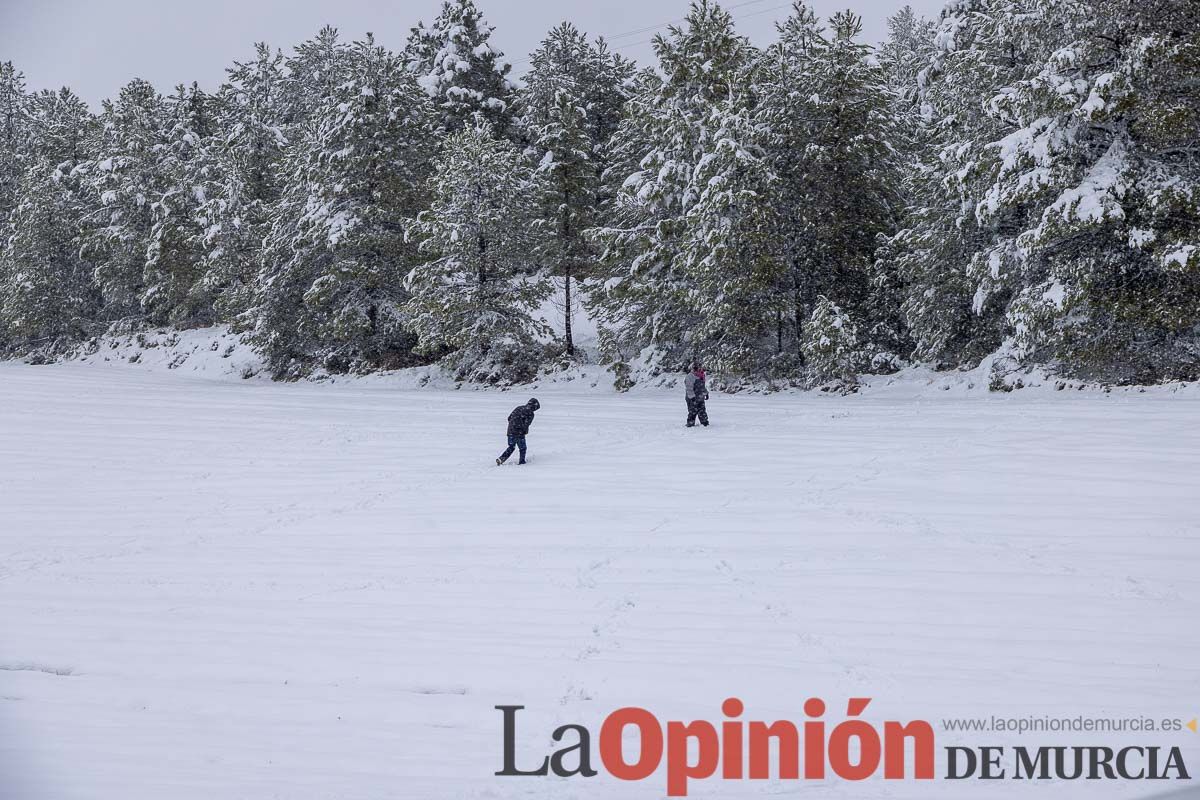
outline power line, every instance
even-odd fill
[[[762,15],[786,7],[787,4],[780,5],[757,11],[735,18],[735,22],[749,18]],[[656,36],[651,38],[612,48],[618,50],[632,48],[651,43],[655,40]]]
[[[608,42],[656,30],[685,21],[687,17],[682,17],[665,22],[640,28],[609,36],[601,36]],[[746,1],[731,5],[725,8],[726,11],[731,11],[735,9],[768,1],[766,0],[746,0]]]
[[[784,3],[768,8],[759,10],[736,17],[734,21],[739,21],[773,12],[785,8],[789,7],[789,4]]]
[[[602,37],[607,44],[614,39],[659,30],[665,27],[686,21],[687,17],[683,17],[656,25],[649,26],[631,31],[612,37]],[[763,9],[753,11],[749,13],[733,17],[734,22],[758,16],[788,7],[787,2]],[[614,46],[610,49],[622,51],[652,43],[655,37]],[[747,6],[755,5],[768,0],[744,0],[746,1],[726,7],[727,11]],[[530,65],[532,56],[527,56],[521,60],[511,63],[513,70]]]

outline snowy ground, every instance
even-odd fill
[[[0,792],[4,800],[87,800],[661,798],[664,782],[500,778],[500,704],[524,704],[520,755],[541,758],[554,725],[579,721],[597,733],[602,716],[623,705],[646,705],[664,719],[720,719],[720,700],[738,694],[750,719],[800,719],[803,699],[821,695],[836,708],[850,695],[875,698],[867,716],[875,720],[1000,715],[1195,717],[1200,710],[1200,530],[1196,502],[1200,471],[1200,403],[1192,396],[1037,392],[997,395],[879,390],[860,396],[713,397],[711,429],[684,430],[680,396],[650,391],[623,395],[543,385],[528,467],[491,465],[503,442],[503,417],[525,394],[441,390],[399,391],[385,385],[282,385],[72,364],[47,367],[0,364]],[[1133,783],[939,782],[697,782],[692,797],[1137,798],[1175,787]],[[1103,736],[938,733],[938,744],[1104,744]],[[1118,743],[1181,745],[1193,776],[1200,765],[1200,734],[1118,736]]]

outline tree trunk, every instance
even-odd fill
[[[572,314],[571,273],[570,266],[568,264],[564,280],[564,301],[565,305],[564,332],[566,348],[566,354],[573,357],[575,352],[574,348],[572,330]]]
[[[486,269],[487,247],[487,241],[483,234],[479,234],[477,238],[477,245],[480,258],[479,258],[477,274],[478,282],[478,288],[477,301],[480,311],[486,310],[486,295],[487,273]]]
[[[570,189],[564,191],[564,199],[562,205],[562,224],[563,244],[566,254],[563,265],[564,281],[564,327],[565,351],[568,356],[575,356],[572,327],[572,297],[571,293],[572,253],[571,231],[569,206],[570,200]]]

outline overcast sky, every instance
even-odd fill
[[[372,31],[380,43],[396,50],[402,48],[410,28],[419,20],[431,21],[440,6],[440,0],[59,0],[0,0],[0,61],[12,61],[24,72],[31,89],[70,87],[95,106],[135,76],[151,80],[161,91],[194,80],[210,90],[224,79],[224,68],[235,60],[249,60],[254,42],[262,40],[287,51],[326,24],[337,26],[348,40]],[[688,0],[476,0],[496,30],[492,41],[504,51],[518,75],[524,71],[527,56],[549,28],[567,18],[592,36],[604,35],[624,54],[646,64],[653,61],[648,42],[656,27],[685,15]],[[945,0],[816,0],[813,4],[820,17],[848,7],[864,17],[864,39],[878,42],[886,33],[886,18],[907,3],[922,14],[935,18]],[[728,0],[723,4],[736,17],[738,29],[762,45],[772,40],[774,21],[787,15],[791,0]]]

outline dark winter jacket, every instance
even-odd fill
[[[708,395],[706,386],[704,373],[690,372],[685,378],[685,397],[689,400],[708,400]]]
[[[535,399],[514,409],[508,417],[507,435],[521,437],[526,436],[533,421],[535,411],[540,407]]]

